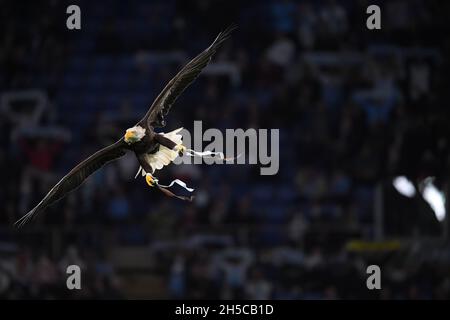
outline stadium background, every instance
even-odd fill
[[[448,82],[449,30],[445,13],[449,13],[447,1],[377,1],[382,10],[382,30],[368,31],[366,25],[368,1],[75,1],[30,2],[1,0],[0,4],[1,186],[0,243],[0,298],[8,299],[147,298],[343,299],[357,298],[396,299],[448,299],[450,294],[448,219],[438,223],[429,205],[418,194],[411,199],[400,195],[392,186],[392,178],[404,175],[417,184],[432,175],[439,190],[447,190],[449,169]],[[183,126],[191,129],[194,120],[203,120],[203,128],[280,128],[280,172],[274,176],[259,176],[259,166],[172,166],[159,173],[161,181],[180,177],[196,188],[196,201],[192,204],[171,199],[147,187],[142,179],[134,180],[138,162],[130,155],[96,173],[80,188],[23,229],[15,230],[11,224],[39,201],[52,184],[86,156],[117,139],[144,114],[152,100],[186,61],[201,51],[232,21],[240,28],[214,58],[215,71],[207,70],[180,98],[169,115],[167,130]],[[366,290],[366,265],[379,264],[382,271],[382,291]],[[75,263],[82,267],[82,290],[66,290],[66,266]],[[76,3],[81,7],[82,30],[69,32],[66,27],[66,6]]]

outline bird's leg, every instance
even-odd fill
[[[178,152],[178,153],[180,157],[183,156],[184,152],[186,151],[186,147],[181,144],[177,144],[171,140],[167,138],[161,134],[156,134],[155,136],[155,140],[159,143],[167,148],[175,151]]]
[[[186,151],[186,147],[185,146],[181,144],[177,144],[174,148],[175,151],[177,151],[180,157],[183,156],[184,152]]]
[[[151,187],[152,187],[156,184],[157,180],[156,178],[151,175],[153,174],[147,173],[145,179],[147,184]]]

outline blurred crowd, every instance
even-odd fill
[[[50,1],[44,4],[0,0],[0,91],[2,95],[0,125],[1,210],[0,221],[0,271],[1,279],[0,298],[127,298],[108,252],[116,246],[146,246],[154,264],[151,271],[165,283],[157,297],[188,298],[310,299],[369,298],[450,298],[448,246],[440,246],[438,252],[417,260],[417,249],[410,243],[397,251],[373,256],[349,252],[346,246],[351,239],[374,240],[374,215],[377,187],[401,174],[415,181],[434,175],[438,188],[445,188],[450,167],[447,82],[449,44],[444,11],[449,5],[444,1],[379,1],[382,9],[382,30],[369,31],[365,26],[369,1],[247,1],[243,3],[224,1],[112,1],[107,4],[78,1],[82,14],[81,31],[66,30],[66,1]],[[194,120],[203,120],[203,128],[280,128],[280,172],[274,176],[260,176],[258,165],[172,165],[157,174],[163,183],[179,177],[196,189],[192,205],[168,198],[134,177],[139,165],[131,154],[93,174],[78,190],[56,204],[21,231],[12,230],[11,224],[35,205],[58,180],[77,163],[100,148],[116,140],[144,114],[155,96],[187,60],[207,47],[217,33],[233,21],[240,27],[214,58],[213,63],[180,98],[167,117],[167,131],[183,126],[191,130]],[[422,213],[428,218],[387,219],[386,230],[402,230],[402,237],[437,236],[442,227],[425,208]],[[385,290],[374,296],[365,288],[365,268],[372,260],[388,269]],[[86,269],[86,290],[75,293],[65,291],[65,267],[70,259]],[[385,205],[385,213],[394,216],[400,208]]]
[[[94,299],[123,299],[120,280],[110,262],[100,253],[90,250],[83,250],[83,259],[75,246],[69,246],[63,252],[59,260],[52,258],[45,251],[39,252],[33,251],[27,247],[14,250],[14,254],[2,258],[0,268],[0,299]],[[70,265],[77,265],[80,269],[80,284],[81,290],[69,290],[66,284],[68,277],[75,273],[67,272]]]

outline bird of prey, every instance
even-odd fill
[[[22,226],[40,212],[50,205],[64,197],[70,192],[79,187],[88,177],[107,163],[123,156],[128,150],[134,153],[141,167],[140,171],[150,186],[156,186],[167,195],[187,200],[192,200],[192,198],[178,196],[159,185],[157,180],[151,173],[171,163],[178,156],[182,156],[186,151],[186,147],[182,145],[181,136],[179,132],[182,128],[173,131],[166,134],[156,133],[153,129],[164,127],[166,123],[164,118],[177,99],[190,84],[192,84],[209,62],[221,44],[228,39],[235,26],[230,26],[218,35],[211,45],[183,67],[168,83],[154,101],[144,117],[134,126],[128,129],[120,140],[98,151],[83,161],[75,167],[57,183],[35,207],[16,222],[16,226]],[[185,188],[189,191],[194,189]],[[178,180],[179,184],[184,184]]]

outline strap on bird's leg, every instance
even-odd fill
[[[209,151],[199,152],[192,149],[186,149],[186,155],[191,156],[191,157],[198,156],[204,158],[213,158],[218,157],[222,160],[227,161],[225,162],[232,161],[233,161],[241,156],[241,154],[240,154],[236,157],[225,157],[224,153],[222,152],[217,152]]]
[[[182,200],[192,202],[194,198],[194,196],[188,196],[190,197],[182,196],[177,195],[165,188],[160,186],[161,185],[156,184],[156,185],[159,189],[160,190],[166,195],[170,197],[175,197]]]
[[[154,187],[152,186],[157,186],[164,194],[171,197],[175,197],[182,200],[191,202],[194,198],[193,196],[188,197],[184,196],[179,196],[168,190],[168,188],[172,187],[175,183],[179,185],[191,193],[195,190],[192,188],[187,187],[186,183],[178,179],[173,180],[169,185],[160,185],[158,179],[149,173],[147,173],[146,176],[146,181],[149,186]]]

